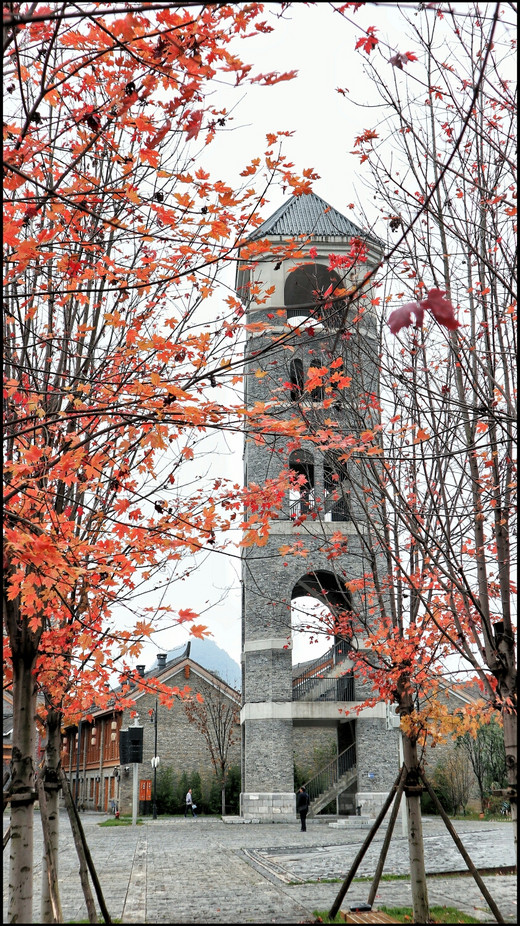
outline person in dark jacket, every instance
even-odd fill
[[[297,795],[296,808],[300,816],[301,824],[301,831],[306,832],[306,819],[310,803],[310,799],[304,785],[302,785],[299,790]]]

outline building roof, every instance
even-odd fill
[[[206,668],[190,657],[191,640],[181,648],[181,652],[177,655],[175,650],[173,657],[168,658],[168,654],[163,654],[163,658],[158,659],[150,670],[146,670],[145,665],[137,665],[136,668],[142,678],[157,678],[162,681],[173,673],[178,674],[186,665],[198,675],[215,687],[220,689],[229,697],[238,703],[240,702],[240,692],[230,684],[222,679],[219,674],[210,668]],[[84,716],[91,715],[97,718],[105,714],[111,713],[115,710],[122,711],[121,707],[114,707],[115,696],[107,706],[100,708],[93,704],[89,709],[84,711]],[[129,695],[137,701],[149,692],[138,688],[136,682],[131,682],[131,689]],[[113,689],[114,697],[121,689],[120,685]]]
[[[334,237],[368,236],[348,218],[342,214],[315,193],[311,193],[298,196],[293,196],[281,206],[260,226],[248,237],[252,239],[276,236],[285,238],[295,235]]]

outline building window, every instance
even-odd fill
[[[299,477],[303,477],[290,490],[290,518],[296,519],[315,509],[315,492],[314,463],[312,455],[309,451],[300,450],[292,452],[289,459],[289,469]]]
[[[347,467],[345,462],[341,460],[341,452],[331,451],[324,454],[324,483],[325,505],[325,521],[343,521],[351,519],[349,500],[350,489],[349,488]]]
[[[289,370],[290,388],[290,397],[293,402],[298,400],[302,396],[304,389],[304,369],[302,360],[298,358],[290,360]]]

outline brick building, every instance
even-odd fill
[[[81,722],[79,764],[77,751],[78,729],[70,728],[64,733],[62,762],[70,780],[73,796],[78,795],[80,808],[110,812],[111,802],[115,801],[121,813],[131,813],[133,780],[131,765],[120,764],[119,742],[121,730],[134,725],[133,711],[137,712],[138,724],[143,727],[143,761],[138,767],[140,812],[151,812],[153,772],[151,761],[156,754],[160,759],[160,769],[169,768],[177,775],[199,773],[203,789],[209,790],[215,775],[206,741],[195,725],[189,721],[181,699],[177,697],[171,709],[159,704],[155,718],[156,698],[155,693],[136,690],[134,694],[135,704],[134,709],[93,711],[91,720]],[[143,678],[156,677],[161,683],[182,689],[189,686],[191,698],[200,693],[205,698],[217,696],[238,709],[240,705],[240,694],[213,673],[190,658],[190,643],[181,655],[167,661],[167,654],[159,654],[157,663],[147,672],[144,666],[137,667]],[[238,723],[234,739],[229,750],[229,765],[240,765],[240,728]],[[155,737],[157,725],[157,749],[155,752]]]

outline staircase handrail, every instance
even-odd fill
[[[322,794],[332,788],[346,772],[352,770],[356,764],[356,755],[355,744],[352,744],[325,766],[304,785],[306,789],[311,803],[315,800]]]
[[[293,687],[292,697],[293,701],[299,700],[320,701],[355,701],[355,690],[354,673],[351,671],[338,677],[330,676],[320,676],[312,678],[300,680],[297,686]]]
[[[328,662],[333,666],[337,664],[348,656],[348,642],[341,640],[327,651],[308,665],[306,669],[298,676],[293,679],[293,687],[303,680],[315,677],[315,673],[320,667],[324,667]],[[319,678],[324,676],[317,676]]]

